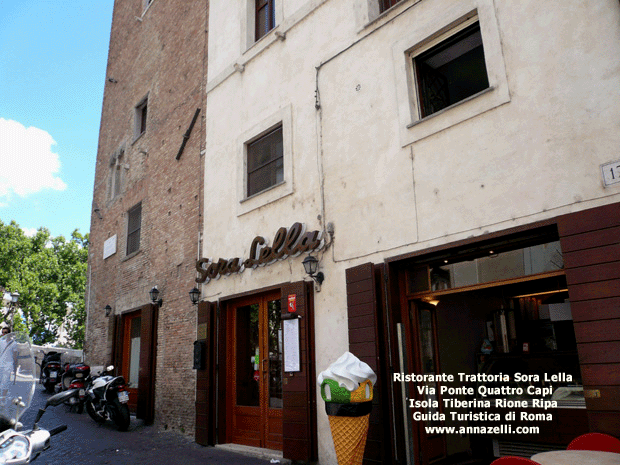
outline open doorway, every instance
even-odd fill
[[[539,245],[509,248],[501,253],[476,249],[477,256],[457,260],[444,256],[438,261],[410,266],[401,276],[401,316],[397,328],[401,350],[401,370],[423,376],[429,374],[452,375],[452,381],[406,383],[404,398],[405,431],[412,461],[423,465],[438,464],[490,464],[496,457],[507,455],[529,457],[537,452],[565,447],[571,439],[589,429],[567,284],[558,241],[549,241]],[[437,400],[436,406],[411,407],[412,400]],[[523,426],[538,428],[527,434],[517,434]],[[555,402],[544,409],[539,400]],[[488,381],[501,374],[502,382]],[[514,419],[505,417],[509,411],[516,413]],[[513,428],[492,428],[506,424]],[[510,389],[492,390],[500,385]]]

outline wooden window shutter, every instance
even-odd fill
[[[349,351],[361,360],[368,364],[378,376],[377,384],[374,388],[373,403],[373,408],[371,412],[369,431],[364,456],[364,464],[387,463],[385,455],[389,439],[388,435],[390,429],[383,426],[387,423],[381,419],[385,417],[383,410],[388,408],[389,401],[382,399],[380,386],[386,384],[384,379],[387,374],[382,372],[380,362],[384,351],[381,343],[383,336],[380,308],[380,303],[377,298],[377,290],[375,277],[379,270],[371,262],[346,270],[346,284],[349,334]]]
[[[617,399],[620,394],[620,308],[620,279],[615,271],[620,251],[618,236],[620,229],[620,214],[617,203],[558,217],[558,228],[566,277],[569,287],[570,302],[582,378],[587,401],[590,431],[605,433],[616,437],[620,436],[620,404]]]
[[[139,382],[136,417],[144,420],[146,424],[152,423],[154,419],[155,383],[155,369],[156,355],[158,306],[153,304],[147,304],[141,308],[141,326]]]
[[[198,341],[203,341],[205,344],[205,351],[204,355],[206,359],[204,369],[197,370],[196,391],[196,422],[195,441],[202,446],[215,445],[215,433],[216,429],[215,418],[216,403],[215,398],[215,349],[216,339],[215,326],[217,307],[217,303],[203,301],[198,304],[197,314],[198,334]]]
[[[316,414],[316,378],[314,362],[315,358],[314,349],[314,315],[312,298],[313,294],[312,283],[302,281],[283,285],[281,289],[281,302],[282,316],[286,318],[288,313],[288,297],[295,294],[297,313],[300,317],[299,329],[300,343],[300,364],[301,371],[292,373],[283,373],[283,458],[293,460],[313,461],[317,460]]]

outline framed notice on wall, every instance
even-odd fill
[[[104,242],[103,253],[103,259],[105,259],[112,255],[116,253],[117,241],[117,235],[113,235]]]
[[[293,372],[300,371],[300,353],[299,330],[299,318],[292,318],[294,319],[282,320],[283,328],[284,350],[284,372]]]

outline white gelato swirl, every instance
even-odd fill
[[[333,363],[324,371],[320,373],[317,380],[320,386],[325,379],[330,379],[337,382],[341,388],[343,387],[352,392],[359,387],[360,383],[368,379],[374,385],[377,379],[376,375],[369,365],[363,362],[351,353],[347,351]]]

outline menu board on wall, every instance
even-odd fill
[[[299,325],[299,319],[295,318],[293,319],[283,320],[284,358],[284,372],[293,372],[300,371],[300,358]]]

